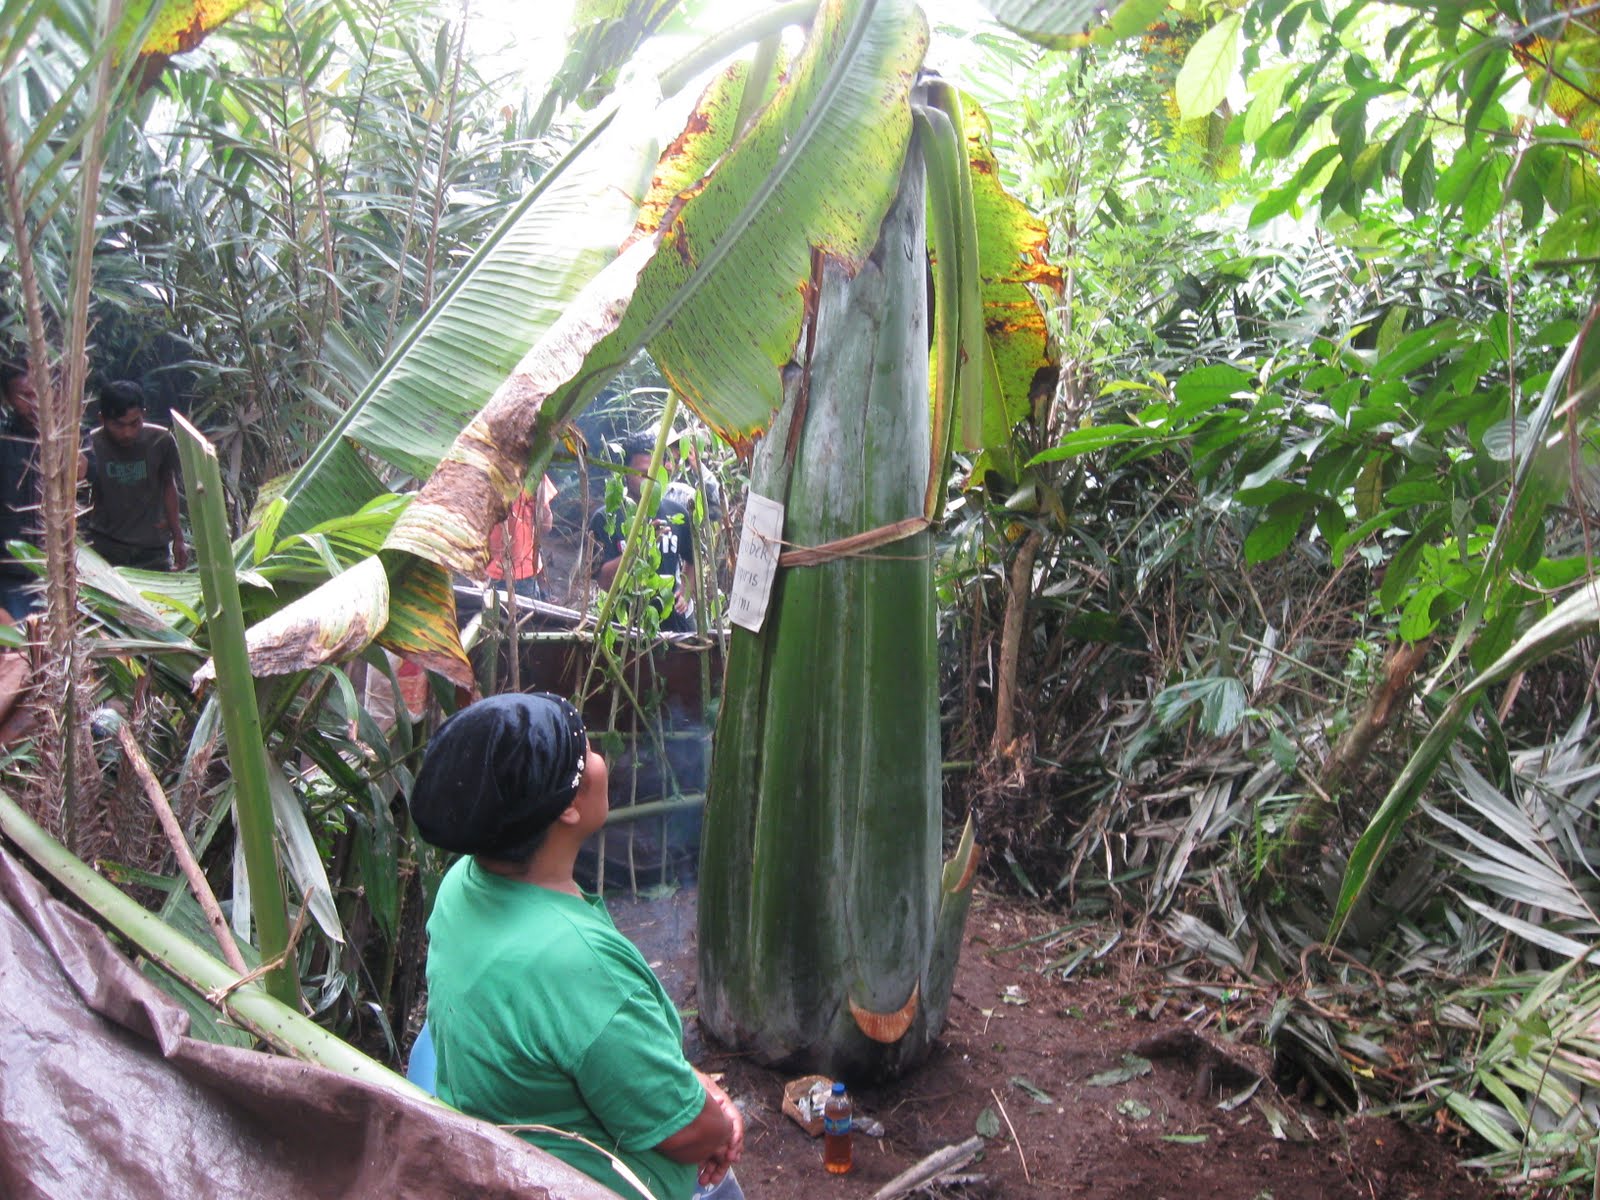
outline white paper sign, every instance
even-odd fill
[[[763,624],[780,552],[785,510],[783,504],[751,492],[747,497],[740,542],[729,605],[730,621],[752,631],[759,631]]]

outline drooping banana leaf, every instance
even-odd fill
[[[967,451],[977,453],[973,477],[994,466],[1014,480],[1019,474],[1012,448],[1012,431],[1031,414],[1033,396],[1050,393],[1056,384],[1056,359],[1037,292],[1059,293],[1062,279],[1047,257],[1047,232],[1042,221],[1004,189],[992,147],[990,122],[975,101],[946,83],[932,79],[917,114],[926,125],[930,237],[935,295],[933,460],[926,509],[931,519],[941,511],[956,436]]]
[[[906,96],[927,36],[918,11],[905,0],[835,1],[821,8],[816,26],[784,84],[747,132],[655,230],[637,241],[572,303],[464,432],[395,527],[386,544],[392,591],[402,591],[407,557],[470,573],[482,568],[487,536],[526,470],[532,447],[646,344],[675,371],[703,418],[738,443],[764,428],[778,402],[779,382],[799,329],[813,243],[846,257],[863,255],[895,189],[889,165],[899,163],[910,127]],[[429,387],[458,387],[447,361],[439,361]],[[485,321],[464,301],[458,317],[471,328]],[[380,379],[369,392],[374,398],[394,389]],[[690,117],[691,126],[709,118],[703,107]],[[302,474],[309,483],[317,474],[312,463]],[[437,636],[454,637],[441,620]],[[294,483],[287,502],[294,512]]]
[[[357,509],[385,489],[353,450],[353,444],[410,475],[425,479],[464,427],[588,280],[611,260],[631,228],[655,158],[648,105],[638,101],[604,119],[545,175],[480,248],[372,377],[341,420],[284,487],[280,538]]]
[[[984,342],[984,389],[982,427],[984,448],[1008,444],[1011,430],[1031,414],[1030,398],[1041,388],[1054,388],[1056,364],[1044,315],[1034,290],[1059,294],[1062,287],[1060,272],[1047,258],[1048,233],[1043,222],[1004,188],[993,147],[990,121],[975,101],[964,93],[960,97],[979,250]]]
[[[354,510],[385,489],[355,447],[417,478],[426,478],[451,444],[529,350],[630,235],[657,156],[652,137],[656,114],[644,83],[631,89],[627,101],[598,115],[588,133],[541,180],[483,244],[370,379],[343,418],[284,486],[284,535]],[[660,95],[670,97],[739,47],[718,38],[697,49],[660,77]],[[785,5],[760,12],[733,27],[727,39],[763,37],[807,11],[807,5]]]

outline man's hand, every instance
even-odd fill
[[[178,571],[186,570],[189,562],[188,552],[185,540],[180,536],[173,538],[172,547],[174,569]]]
[[[745,1129],[742,1113],[723,1089],[710,1077],[703,1073],[695,1071],[708,1095],[723,1113],[731,1126],[731,1134],[726,1145],[713,1153],[701,1164],[698,1177],[699,1185],[703,1187],[713,1186],[721,1181],[733,1165],[741,1159]]]

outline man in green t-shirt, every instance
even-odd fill
[[[624,1196],[636,1193],[630,1174],[657,1200],[687,1200],[696,1188],[720,1183],[742,1151],[743,1119],[722,1089],[692,1068],[681,1050],[682,1029],[675,1008],[636,948],[616,930],[599,898],[581,892],[572,875],[581,842],[603,825],[608,810],[606,765],[588,746],[581,719],[572,705],[552,695],[492,696],[457,713],[432,736],[411,797],[412,820],[429,843],[466,855],[446,872],[428,922],[428,1024],[437,1058],[437,1095],[463,1111],[505,1126]]]

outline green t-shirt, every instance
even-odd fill
[[[442,881],[428,926],[428,1018],[437,1057],[437,1088],[440,1098],[465,1112],[501,1125],[543,1124],[581,1135],[621,1158],[660,1200],[685,1200],[695,1188],[697,1167],[673,1162],[652,1148],[690,1123],[701,1112],[706,1093],[681,1051],[682,1028],[675,1007],[637,949],[617,931],[598,897],[568,895],[486,872],[469,857],[456,862]],[[520,1135],[625,1197],[637,1194],[604,1156],[582,1143],[545,1133],[525,1132]]]

